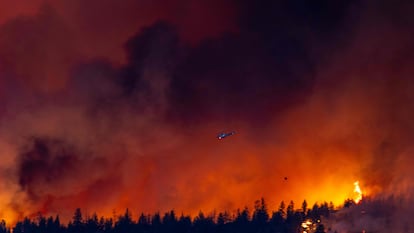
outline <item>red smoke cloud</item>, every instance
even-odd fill
[[[0,24],[2,24],[11,19],[15,18],[16,16],[29,15],[33,15],[37,12],[40,5],[43,1],[44,0],[33,0],[35,1],[25,0],[17,2],[9,0],[1,0],[0,4],[2,7],[0,11]]]
[[[294,4],[266,2],[268,7],[244,0],[247,8],[219,1],[124,1],[122,5],[117,1],[61,1],[40,7],[27,5],[14,8],[16,13],[25,17],[3,16],[0,28],[0,56],[3,111],[0,118],[0,150],[4,157],[0,170],[3,176],[0,182],[0,217],[12,220],[41,211],[47,214],[60,214],[63,219],[69,219],[76,207],[108,216],[128,208],[136,213],[174,210],[194,214],[199,211],[232,210],[251,204],[260,197],[265,197],[271,209],[275,209],[281,200],[294,200],[298,206],[304,198],[309,202],[332,201],[336,204],[353,195],[353,184],[356,179],[367,194],[410,193],[412,185],[410,165],[413,105],[412,55],[410,43],[413,33],[403,23],[389,24],[385,22],[407,22],[410,18],[394,18],[403,7],[394,9],[354,5],[345,9],[327,4],[338,18],[328,23],[323,19],[333,13],[315,15]],[[225,129],[236,130],[237,134],[220,141],[216,141],[215,134]],[[242,13],[245,20],[235,25]],[[387,13],[383,23],[376,23]]]
[[[234,31],[237,15],[231,2],[224,3],[220,1],[172,1],[168,0],[156,1],[123,1],[121,5],[116,1],[111,0],[99,1],[21,1],[17,3],[3,0],[0,22],[2,26],[1,50],[2,66],[15,71],[21,79],[27,80],[29,84],[38,90],[47,91],[58,91],[64,88],[71,66],[76,62],[80,62],[88,58],[104,57],[116,63],[121,63],[125,62],[124,51],[124,42],[139,30],[160,20],[170,21],[177,29],[182,40],[195,44],[206,38],[214,38],[227,31]]]

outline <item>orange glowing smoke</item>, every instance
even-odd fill
[[[356,197],[354,199],[355,203],[359,203],[362,199],[362,192],[359,185],[359,181],[355,181],[354,184],[354,192],[356,195]]]
[[[278,209],[279,202],[293,200],[297,207],[305,198],[308,203],[332,201],[336,206],[352,195],[351,185],[359,176],[364,182],[364,193],[375,194],[391,188],[394,183],[412,185],[412,152],[414,104],[412,74],[412,53],[404,47],[412,48],[412,36],[387,28],[376,28],[371,24],[376,20],[368,20],[367,26],[361,25],[352,34],[353,40],[346,43],[348,47],[329,55],[329,61],[315,61],[314,72],[317,76],[311,88],[313,92],[297,104],[285,109],[278,95],[263,98],[272,108],[263,112],[275,117],[259,127],[245,122],[238,112],[248,112],[234,107],[231,120],[207,117],[196,126],[176,125],[174,121],[163,123],[164,109],[174,109],[162,93],[171,91],[154,88],[148,97],[154,95],[153,106],[141,108],[136,107],[140,94],[136,93],[128,98],[119,93],[119,85],[114,86],[106,80],[106,73],[119,73],[103,65],[103,70],[94,67],[84,77],[97,76],[78,84],[74,81],[73,99],[65,96],[36,98],[19,94],[11,95],[7,117],[1,118],[0,137],[1,171],[7,172],[7,179],[0,181],[0,196],[1,218],[11,221],[22,215],[30,215],[44,209],[49,214],[59,214],[63,221],[69,220],[76,207],[108,216],[115,210],[122,213],[127,208],[137,212],[174,211],[192,213],[240,209],[262,197],[266,199],[270,210]],[[122,43],[140,29],[159,19],[170,19],[177,27],[183,40],[197,41],[197,38],[219,35],[223,30],[221,17],[210,14],[217,22],[209,27],[202,27],[178,13],[151,4],[138,8],[150,14],[137,14],[134,7],[121,7],[116,14],[131,17],[111,17],[118,3],[96,4],[101,10],[95,11],[95,4],[62,0],[51,3],[57,10],[46,8],[45,12],[7,24],[0,36],[0,56],[20,81],[30,89],[53,90],[70,89],[68,70],[85,57],[109,57],[110,61],[123,61]],[[71,166],[61,166],[66,160],[44,161],[51,169],[38,168],[24,177],[31,182],[22,187],[16,174],[10,175],[27,143],[21,139],[35,137],[63,140],[65,146],[51,151],[64,151],[68,148],[74,148]],[[148,75],[155,80],[148,88],[162,86],[180,73],[169,75],[170,69],[158,71],[158,62],[149,62],[163,50],[154,44],[154,53],[148,58],[148,69],[140,70],[138,77]],[[224,71],[210,72],[208,68],[194,73],[219,77],[245,77],[245,72],[229,67],[223,62]],[[200,5],[194,3],[182,11],[202,19],[201,25],[210,21],[204,15],[207,1],[201,1]],[[241,133],[227,140],[216,141],[215,135],[221,129],[234,129]],[[258,88],[254,87],[250,93],[239,100],[232,96],[234,103],[249,100],[249,107],[259,103],[247,98],[262,94]],[[246,79],[261,77],[263,72],[253,73],[256,62],[248,58],[245,64],[253,64],[252,76],[248,68]],[[214,4],[208,7],[212,12],[220,8],[224,19],[233,7],[218,7]],[[354,191],[356,204],[362,200],[362,192],[356,180]],[[210,80],[193,86],[195,92],[208,87]],[[277,86],[288,93],[296,84],[289,81],[285,91],[281,81]],[[17,12],[31,12],[32,8],[15,6]],[[219,94],[224,89],[221,85],[211,84]],[[0,24],[5,24],[6,20],[0,9]],[[28,36],[42,29],[48,34],[35,33],[33,38]],[[217,41],[218,47],[225,46],[228,42]],[[27,46],[29,53],[22,49],[18,42]],[[137,69],[134,62],[125,70]],[[263,60],[273,56],[273,52],[267,53]],[[211,100],[204,100],[206,110]],[[170,63],[168,57],[159,64]],[[189,108],[187,112],[203,113]],[[128,0],[133,6],[139,1]],[[247,41],[258,36],[255,32]],[[293,36],[303,33],[292,31]],[[102,12],[98,16],[89,12]],[[174,1],[164,0],[173,6]],[[192,29],[204,29],[195,33]]]

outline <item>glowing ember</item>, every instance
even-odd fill
[[[355,203],[359,203],[362,199],[362,192],[359,185],[359,181],[355,181],[354,184],[354,192],[356,195],[355,200],[354,198]]]
[[[302,233],[309,233],[314,232],[315,228],[316,230],[316,225],[311,221],[313,220],[307,219],[301,224],[301,225],[303,229]]]

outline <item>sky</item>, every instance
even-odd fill
[[[271,209],[277,209],[280,202],[293,200],[298,208],[304,199],[309,203],[331,201],[337,206],[353,196],[354,181],[359,181],[363,194],[375,197],[394,195],[412,195],[414,186],[412,169],[414,129],[414,84],[413,69],[414,4],[407,0],[393,2],[382,0],[350,1],[308,0],[238,0],[155,0],[53,0],[0,0],[0,217],[10,221],[39,213],[50,215],[58,214],[64,219],[70,219],[76,207],[110,217],[129,208],[134,215],[172,210],[188,214],[236,209],[251,205],[263,196]],[[217,141],[217,132],[235,130],[236,135]]]

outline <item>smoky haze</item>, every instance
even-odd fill
[[[109,216],[128,207],[137,211],[152,212],[173,209],[189,213],[240,208],[263,196],[269,201],[269,207],[275,209],[281,200],[308,201],[333,201],[336,205],[352,195],[354,181],[359,180],[366,195],[385,196],[395,193],[406,195],[412,194],[412,152],[414,101],[413,58],[413,4],[405,0],[392,5],[384,1],[315,1],[240,1],[222,5],[215,1],[192,5],[183,1],[160,1],[155,6],[145,1],[125,1],[115,12],[119,19],[111,23],[105,18],[114,3],[106,0],[95,13],[103,22],[88,21],[89,13],[97,3],[92,2],[81,11],[77,1],[60,1],[32,6],[23,10],[16,5],[16,15],[0,18],[0,142],[1,146],[0,217],[12,220],[39,212],[70,217],[77,206]],[[190,24],[190,9],[213,11],[220,8],[218,16],[225,24],[210,20]],[[237,134],[218,142],[214,135],[223,130],[236,130]],[[152,10],[131,23],[131,9]],[[184,5],[182,16],[175,8],[162,7],[158,4]],[[195,35],[187,32],[200,27]]]

